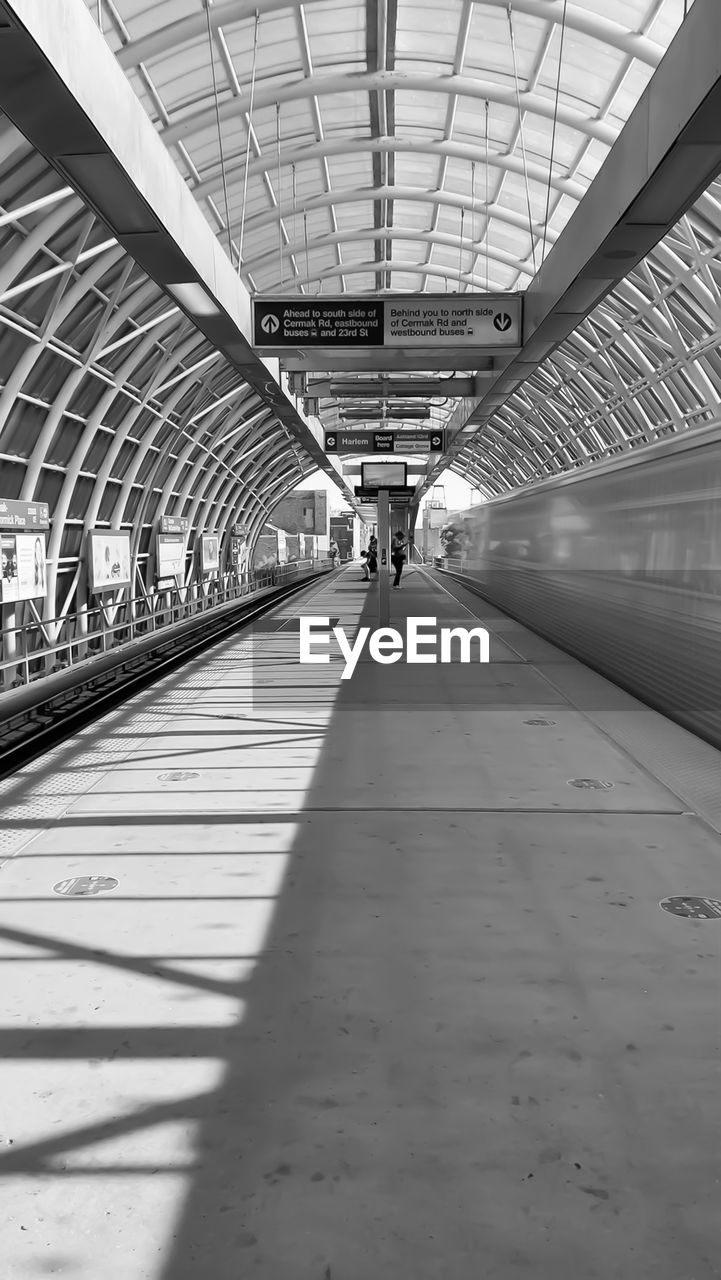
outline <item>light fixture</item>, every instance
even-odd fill
[[[220,312],[217,304],[206,291],[204,287],[198,282],[182,282],[165,285],[167,290],[184,309],[194,316],[219,316]]]

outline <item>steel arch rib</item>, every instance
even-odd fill
[[[464,253],[473,252],[479,241],[472,241],[467,237],[462,238],[456,233],[439,233],[395,226],[385,230],[382,239],[387,240],[417,241],[422,244],[431,244],[456,250],[462,247]],[[376,241],[379,237],[377,228],[363,228],[357,230],[353,229],[320,237],[309,243],[310,254],[329,245],[345,245],[366,241]],[[483,256],[515,270],[524,270],[516,257],[504,250],[482,247]],[[256,276],[262,271],[264,263],[274,264],[277,260],[277,253],[270,250],[254,258],[253,267]],[[284,258],[302,256],[303,244],[288,246]],[[339,265],[334,263],[334,274],[352,274],[352,265],[345,262]],[[434,265],[420,261],[413,269],[418,270],[423,266]],[[305,283],[305,278],[300,274],[294,277],[296,282]],[[403,260],[395,260],[402,268]],[[346,272],[346,265],[350,265],[350,270]]]
[[[306,285],[338,276],[350,276],[388,270],[395,274],[406,274],[457,279],[470,283],[482,290],[485,282],[479,277],[471,276],[464,272],[459,275],[458,268],[415,262],[404,262],[397,259],[386,259],[379,262],[369,261],[361,263],[347,262],[341,267],[334,265],[314,274],[309,277],[297,276],[295,283]],[[531,280],[533,273],[531,268],[525,268],[515,261],[511,264],[521,275],[525,275]]]
[[[516,88],[506,88],[495,82],[454,75],[443,76],[381,71],[344,74],[318,75],[299,79],[281,88],[256,89],[253,106],[254,112],[304,100],[351,93],[421,92],[493,102],[517,110]],[[556,113],[554,100],[532,93],[520,92],[521,111],[551,120],[556,116],[558,122],[586,136],[612,145],[620,131],[580,111],[560,105]],[[195,110],[159,131],[159,135],[168,147],[200,132],[216,127],[218,112],[222,121],[227,118],[235,118],[250,107],[250,91],[217,104]]]
[[[664,53],[664,48],[647,37],[571,3],[566,10],[566,28],[588,35],[653,67],[657,65]],[[120,65],[127,69],[171,53],[174,48],[207,37],[207,18],[203,11],[171,24],[126,45],[117,55]],[[257,9],[261,16],[280,10],[300,10],[306,0],[217,0],[210,8],[211,27],[216,33],[219,27],[239,25],[243,21],[253,21]],[[563,0],[513,0],[513,13],[522,13],[559,26],[563,16]],[[490,7],[507,8],[509,0],[482,0]],[[331,8],[336,0],[325,0]]]
[[[281,153],[281,168],[340,156],[345,158],[354,154],[381,153],[406,154],[465,160],[485,164],[485,153],[478,147],[448,139],[432,142],[393,136],[378,138],[366,138],[324,139],[291,152]],[[521,175],[525,172],[522,158],[501,152],[489,152],[489,168]],[[195,198],[199,200],[218,194],[222,187],[222,172],[219,170],[192,187]],[[587,186],[571,179],[551,175],[551,188],[579,200],[586,194]],[[248,168],[249,179],[260,175],[277,173],[277,158],[269,154],[252,161]],[[531,161],[525,166],[529,176],[547,188],[549,179],[548,166]],[[244,156],[237,158],[237,163],[226,161],[226,178],[231,184],[235,175],[243,176],[245,171]],[[477,210],[485,209],[485,203],[477,200],[475,206]],[[292,210],[281,211],[281,216],[285,219],[292,214]],[[522,224],[527,228],[527,217]],[[385,188],[370,188],[377,191]]]

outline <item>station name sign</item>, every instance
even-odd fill
[[[371,431],[361,432],[325,431],[325,449],[326,453],[351,454],[388,453],[406,454],[411,453],[443,453],[445,448],[445,432],[441,429],[421,432],[379,432]]]
[[[49,507],[48,503],[36,502],[31,503],[15,500],[0,499],[0,529],[49,529],[50,525],[49,516]]]
[[[185,517],[180,517],[164,515],[161,518],[161,528],[160,532],[163,534],[186,534],[189,530],[189,519]]]
[[[465,346],[485,349],[521,346],[522,297],[518,294],[494,294],[430,295],[417,294],[377,298],[253,298],[253,341],[256,348],[271,354],[304,347],[322,349],[375,347],[385,349]]]

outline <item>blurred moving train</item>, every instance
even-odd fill
[[[444,531],[446,558],[439,563],[476,583],[482,596],[666,715],[721,748],[721,421],[673,438],[461,512]]]

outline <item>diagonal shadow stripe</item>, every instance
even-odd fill
[[[45,950],[53,950],[59,958],[89,962],[146,977],[158,978],[175,985],[223,995],[238,994],[242,985],[242,981],[213,979],[170,968],[163,964],[132,957],[121,957],[112,953],[85,947],[40,934],[4,927],[0,927],[0,937],[12,942]]]

